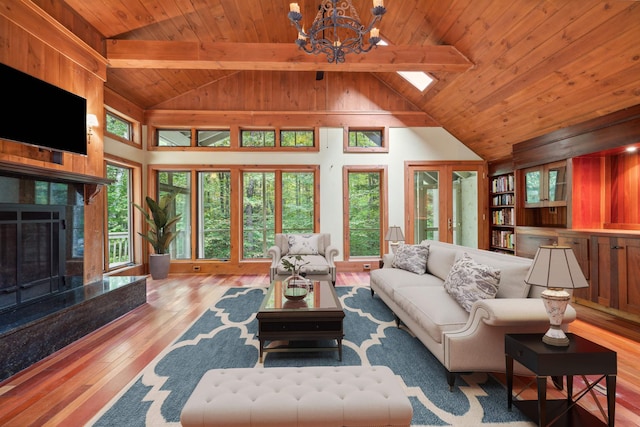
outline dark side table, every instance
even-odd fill
[[[617,366],[617,353],[574,334],[567,334],[570,340],[569,346],[563,347],[550,346],[542,342],[542,334],[505,334],[506,376],[508,399],[508,409],[511,410],[513,404],[530,418],[537,421],[539,426],[559,425],[578,426],[603,425],[602,421],[576,403],[579,399],[591,391],[602,379],[606,378],[608,427],[613,427],[615,422],[615,397]],[[538,395],[538,401],[513,399],[513,366],[514,360],[531,370],[536,376]],[[567,376],[567,399],[546,401],[547,377],[562,377]],[[585,379],[586,389],[573,400],[573,379],[574,375],[601,375],[596,381],[590,383]]]

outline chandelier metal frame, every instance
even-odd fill
[[[362,24],[355,8],[350,0],[323,0],[316,16],[308,32],[301,25],[302,15],[299,11],[298,3],[291,3],[288,17],[295,26],[298,32],[296,44],[308,54],[326,54],[329,63],[345,63],[345,54],[352,53],[358,54],[368,52],[380,42],[379,31],[375,26],[386,12],[386,8],[382,5],[382,1],[374,1],[374,6],[371,10],[374,19],[366,27]],[[369,33],[368,45],[365,45],[364,38]]]

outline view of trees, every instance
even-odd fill
[[[350,256],[354,257],[363,256],[380,256],[380,236],[381,207],[380,172],[350,172],[348,176],[349,206],[349,222]]]

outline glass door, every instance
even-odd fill
[[[425,239],[442,241],[475,248],[486,246],[487,242],[482,231],[486,228],[481,226],[486,217],[482,212],[484,206],[483,199],[488,197],[482,177],[486,177],[483,162],[460,162],[453,164],[442,162],[409,163],[407,171],[409,185],[406,212],[407,219],[405,229],[411,231],[412,243],[418,243]]]

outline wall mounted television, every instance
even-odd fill
[[[5,106],[0,116],[0,138],[58,151],[64,151],[83,155],[87,155],[87,103],[86,99],[1,63],[0,64],[0,87],[4,93],[14,93],[12,97],[5,98]]]

